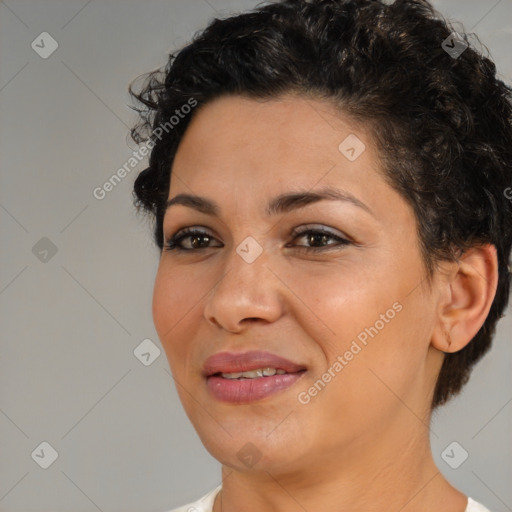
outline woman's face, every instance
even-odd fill
[[[234,96],[217,99],[198,111],[181,142],[172,169],[169,200],[182,194],[200,196],[201,201],[178,201],[167,209],[163,225],[165,240],[187,227],[202,231],[175,241],[179,248],[163,251],[155,283],[153,305],[154,322],[187,414],[209,452],[227,466],[244,470],[293,471],[306,465],[313,470],[339,464],[341,453],[347,462],[361,458],[370,444],[374,453],[397,455],[395,448],[415,435],[428,436],[427,420],[431,394],[441,362],[440,353],[429,345],[435,322],[435,290],[428,292],[412,208],[380,175],[381,163],[365,127],[335,113],[330,103],[288,95],[279,100],[259,101]],[[269,368],[262,377],[259,372],[240,376],[240,371]],[[292,194],[319,194],[318,199],[301,197]],[[215,215],[205,204],[215,204]]]

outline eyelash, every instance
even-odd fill
[[[181,241],[192,236],[208,237],[210,240],[215,238],[203,230],[192,228],[184,228],[173,235],[165,241],[164,250],[169,251],[191,252],[210,248],[212,247],[188,248],[184,248],[179,245]],[[321,247],[310,247],[300,246],[296,247],[299,251],[314,252],[318,252],[328,250],[334,246],[335,247],[345,246],[353,243],[346,239],[333,234],[328,231],[321,229],[313,229],[309,228],[302,231],[296,230],[292,231],[293,240],[309,234],[320,235],[324,235],[339,242],[336,244],[331,244]]]

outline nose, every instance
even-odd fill
[[[204,318],[211,324],[233,333],[239,333],[249,324],[259,321],[266,323],[274,322],[283,314],[284,306],[283,284],[269,267],[269,261],[264,251],[255,261],[249,262],[245,260],[234,249],[226,259],[217,283],[209,295],[204,308]]]

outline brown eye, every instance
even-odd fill
[[[166,241],[164,249],[167,251],[175,250],[184,251],[191,251],[208,248],[211,241],[216,239],[207,232],[198,229],[186,228],[186,229],[179,231],[168,239]],[[190,240],[190,247],[184,247],[182,244],[182,240]]]
[[[314,251],[323,250],[327,248],[344,246],[352,243],[350,241],[323,229],[307,229],[301,232],[293,232],[294,240],[301,238],[305,238],[306,242],[313,245],[311,246],[298,246],[299,250]],[[329,240],[334,240],[338,243],[328,243]]]

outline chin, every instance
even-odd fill
[[[263,420],[258,426],[253,418],[249,424],[249,418],[237,423],[233,421],[218,424],[208,415],[210,428],[199,428],[195,429],[207,451],[223,465],[242,472],[248,471],[275,474],[292,471],[298,461],[303,456],[297,451],[298,446],[303,446],[306,440],[302,438],[299,443],[285,428],[278,436],[276,432],[269,435],[276,427],[276,421]]]

